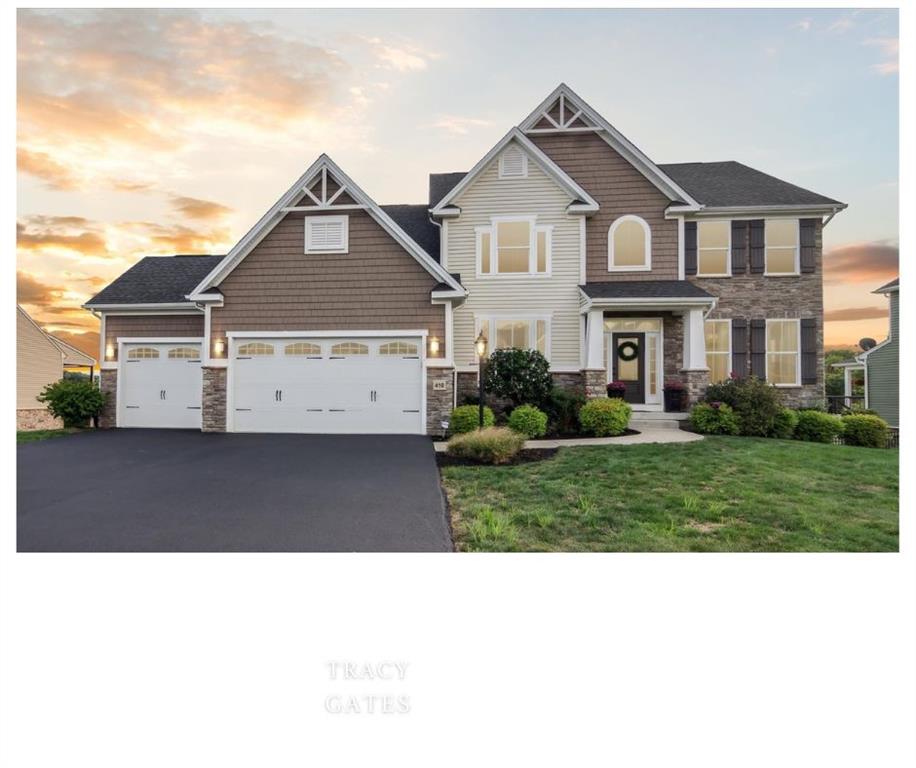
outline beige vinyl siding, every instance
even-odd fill
[[[366,212],[357,210],[335,211],[332,207],[326,215],[349,215],[349,253],[304,254],[304,214],[288,214],[218,286],[224,295],[224,307],[211,310],[211,338],[225,338],[227,331],[394,330],[425,330],[440,340],[440,357],[445,355],[445,311],[443,305],[432,305],[430,294],[437,281]]]
[[[447,268],[449,272],[460,273],[462,283],[469,291],[468,301],[454,310],[455,362],[457,366],[474,365],[475,316],[516,312],[527,315],[546,315],[550,320],[551,366],[578,370],[580,366],[580,317],[578,312],[580,265],[580,217],[567,214],[565,209],[572,199],[529,157],[527,179],[498,179],[498,156],[459,197],[454,203],[461,208],[461,215],[447,223]],[[476,277],[476,228],[491,226],[491,216],[536,216],[536,226],[552,225],[551,275],[547,276],[505,275]]]
[[[670,201],[650,181],[596,133],[575,133],[531,135],[533,142],[590,194],[600,204],[600,211],[587,220],[587,278],[589,282],[664,279],[678,279],[678,236],[677,221],[665,219],[664,212]],[[628,214],[639,216],[650,225],[652,246],[652,268],[650,272],[608,272],[608,235],[610,227],[617,218]]]
[[[106,315],[105,323],[106,345],[111,344],[114,348],[115,355],[109,362],[117,358],[117,338],[170,337],[204,337],[204,317],[202,313],[191,315],[153,315]]]
[[[866,358],[868,381],[868,406],[879,413],[891,426],[899,427],[899,292],[890,293],[890,335],[886,344],[870,353]]]
[[[17,410],[28,409],[42,409],[46,407],[35,399],[46,385],[59,380],[63,375],[63,355],[60,350],[48,337],[28,316],[22,309],[17,307]]]

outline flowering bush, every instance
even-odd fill
[[[608,383],[606,389],[608,397],[611,398],[615,397],[620,398],[624,396],[627,386],[625,382],[617,380]]]

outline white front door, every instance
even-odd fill
[[[274,337],[233,339],[230,350],[232,431],[249,432],[423,434],[422,405],[423,396],[422,339],[407,337]]]
[[[120,353],[118,391],[118,426],[123,427],[170,428],[201,428],[201,343],[178,341],[165,343],[128,342],[121,345]]]

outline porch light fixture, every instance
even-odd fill
[[[214,341],[214,353],[217,357],[221,357],[223,355],[225,348],[225,343],[223,339],[219,338]]]
[[[487,345],[487,340],[484,333],[482,329],[475,342],[475,347],[479,362],[482,361],[486,353]]]
[[[438,337],[434,336],[430,338],[430,352],[432,356],[438,356],[440,346]]]
[[[115,353],[113,344],[109,342],[106,346],[105,351],[106,360],[113,360]]]

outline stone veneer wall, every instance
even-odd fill
[[[607,396],[607,373],[605,369],[586,369],[582,371],[585,398],[592,399]]]
[[[445,368],[427,367],[427,404],[426,429],[428,435],[444,436],[447,430],[441,424],[449,421],[453,405],[454,391],[454,368]],[[445,382],[445,389],[435,389],[434,382]]]
[[[553,372],[552,377],[554,386],[576,394],[584,394],[585,385],[582,372]]]
[[[684,371],[679,375],[686,387],[686,408],[690,408],[700,400],[704,394],[709,383],[709,375],[708,371]]]
[[[107,395],[106,403],[99,417],[99,428],[112,428],[116,427],[117,389],[117,375],[118,373],[116,369],[104,369],[100,371],[100,390]]]
[[[223,367],[210,367],[204,366],[202,370],[202,432],[226,432],[226,419],[227,369]]]
[[[17,409],[17,431],[28,431],[54,429],[59,429],[63,427],[63,422],[59,419],[55,417],[45,408],[31,408],[29,409]]]

